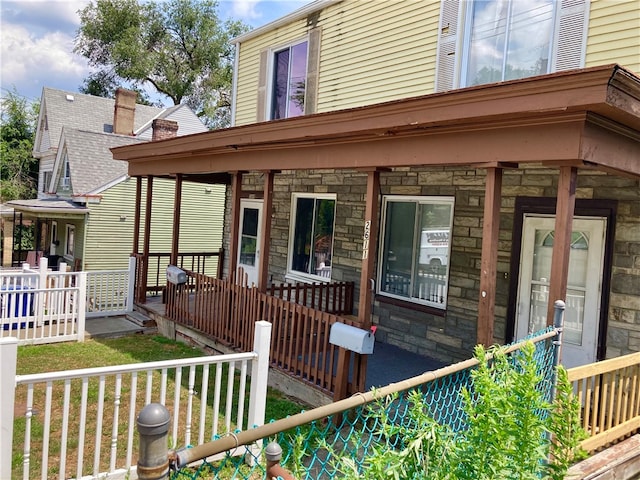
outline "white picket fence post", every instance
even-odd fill
[[[15,392],[16,386],[17,350],[18,342],[17,338],[11,337],[0,338],[0,414],[0,479],[7,479],[11,478],[13,448],[12,447],[13,433]]]
[[[128,282],[127,295],[126,306],[127,312],[133,312],[134,298],[135,281],[136,271],[136,257],[129,257],[128,274]]]
[[[44,322],[44,314],[46,299],[46,293],[38,293],[35,297],[35,302],[36,326],[41,326]],[[38,272],[39,276],[37,288],[43,290],[48,287],[47,283],[48,273],[47,271],[48,267],[48,260],[45,256],[40,259]]]
[[[85,337],[86,305],[87,279],[87,273],[83,271],[77,274],[78,287],[77,317],[77,333],[79,342],[83,342]]]
[[[257,358],[252,361],[249,407],[247,422],[247,430],[264,424],[265,420],[268,377],[270,358],[270,349],[272,329],[272,323],[262,320],[255,323],[254,342],[253,352],[257,354]],[[262,441],[259,441],[250,447],[252,454],[247,453],[245,456],[245,461],[248,465],[252,465],[262,450]]]

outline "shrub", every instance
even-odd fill
[[[400,426],[388,421],[383,408],[372,407],[369,414],[378,418],[381,423],[382,439],[360,465],[352,458],[338,454],[335,466],[346,479],[427,479],[431,480],[562,479],[571,463],[580,452],[579,445],[584,435],[579,423],[579,404],[573,397],[566,371],[558,366],[556,395],[552,404],[548,402],[539,386],[543,380],[538,372],[534,356],[535,348],[529,341],[519,352],[508,356],[502,347],[489,351],[477,346],[475,353],[480,365],[471,373],[472,382],[469,390],[463,389],[464,412],[467,418],[467,429],[454,433],[449,427],[440,425],[427,415],[428,409],[419,391],[409,392],[411,428]],[[390,448],[383,440],[401,436],[403,448]]]

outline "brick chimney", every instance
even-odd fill
[[[136,105],[137,93],[123,88],[118,88],[116,92],[113,127],[113,133],[133,136],[135,111]]]
[[[154,119],[152,122],[152,141],[167,139],[176,137],[178,129],[178,123],[175,121],[164,119]]]

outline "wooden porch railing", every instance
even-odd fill
[[[273,325],[270,359],[271,366],[296,377],[308,384],[328,393],[336,392],[336,376],[338,369],[338,348],[329,343],[330,326],[339,321],[348,324],[358,326],[355,321],[267,294],[259,292],[257,288],[247,287],[246,280],[240,283],[230,280],[222,280],[187,271],[188,283],[181,285],[167,284],[167,295],[166,314],[172,321],[192,327],[221,343],[240,350],[251,348],[253,325],[257,320],[266,320]],[[353,354],[350,379],[347,388],[347,395],[363,390],[365,385],[366,365],[366,355]]]
[[[170,262],[170,253],[150,253],[147,260],[144,254],[132,254],[136,259],[136,269],[135,298],[137,303],[146,303],[146,297],[149,293],[156,294],[164,292],[166,284],[166,268]],[[190,252],[178,254],[178,267],[202,274],[213,276],[217,278],[222,278],[222,272],[224,260],[224,249],[214,252]]]
[[[574,368],[568,369],[569,381],[573,383],[575,392],[582,406],[582,425],[590,436],[581,444],[586,451],[593,452],[623,439],[640,430],[640,352]]]
[[[291,302],[337,315],[351,315],[353,312],[353,282],[333,282],[331,283],[298,283],[294,284],[282,283],[278,285],[272,284],[268,289],[268,294]]]

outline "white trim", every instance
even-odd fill
[[[265,114],[266,120],[273,120],[272,116],[272,102],[273,94],[274,72],[274,55],[288,49],[291,53],[291,49],[296,46],[306,42],[307,46],[306,62],[305,67],[305,95],[306,93],[309,63],[309,51],[310,43],[309,34],[292,41],[284,43],[274,47],[269,47],[266,67],[267,71],[265,99]],[[306,105],[305,103],[302,116],[306,113]],[[283,118],[292,118],[287,115]],[[289,64],[289,74],[290,72],[291,64]],[[287,81],[289,82],[289,77]],[[288,82],[288,87],[290,87]]]
[[[428,306],[439,309],[446,310],[447,304],[449,276],[451,254],[453,239],[453,220],[455,213],[455,196],[442,196],[426,195],[422,196],[382,195],[382,201],[380,223],[380,236],[378,256],[376,291],[377,294],[404,301]],[[387,209],[387,204],[392,203],[399,203],[433,204],[450,205],[451,211],[449,222],[449,236],[446,271],[446,283],[443,290],[443,302],[434,302],[410,295],[409,296],[396,294],[382,290],[383,279],[384,259],[386,247],[385,244],[385,236]],[[412,252],[412,269],[416,267],[418,261],[417,258],[420,254],[420,239],[418,243],[414,243],[414,248]],[[412,270],[409,277],[409,287],[413,287],[416,272]],[[419,220],[417,213],[414,219],[414,234],[415,236]],[[440,230],[447,230],[443,226]],[[426,273],[425,277],[431,276]]]
[[[273,30],[279,27],[286,25],[303,18],[309,15],[325,8],[342,2],[344,0],[317,0],[289,14],[255,29],[247,33],[234,38],[229,42],[232,44],[237,44],[251,39]]]
[[[66,232],[63,256],[67,259],[73,260],[75,252],[75,225],[66,223],[65,226],[65,232]],[[73,242],[71,242],[71,252],[69,252],[70,243],[69,238],[70,236],[73,237]]]
[[[106,190],[119,184],[129,179],[128,174],[123,174],[122,176],[118,177],[103,185],[91,191],[86,192],[85,196],[98,195]]]
[[[65,127],[62,127],[60,138],[54,163],[52,171],[52,176],[49,191],[53,193],[57,193],[57,188],[60,180],[63,174],[62,171],[64,167],[64,158],[67,153],[66,142],[66,138]]]
[[[330,282],[331,278],[329,277],[311,274],[292,269],[293,257],[292,249],[294,245],[294,238],[297,209],[297,198],[308,198],[316,200],[334,200],[334,216],[332,230],[332,235],[335,239],[335,226],[337,206],[337,195],[326,193],[314,193],[292,192],[288,245],[287,243],[287,269],[285,277],[286,280],[292,280],[305,283],[316,282]],[[334,243],[332,240],[332,246],[331,257],[333,260],[333,251]]]
[[[237,103],[238,76],[239,66],[240,47],[240,43],[235,43],[235,55],[233,69],[232,86],[231,111],[230,127],[235,126],[236,119]]]
[[[39,159],[45,155],[46,151],[41,151],[40,148],[43,133],[41,127],[43,118],[46,116],[46,103],[43,89],[41,96],[40,107],[37,122],[37,127],[32,152],[33,157]],[[49,148],[55,148],[52,144]]]

